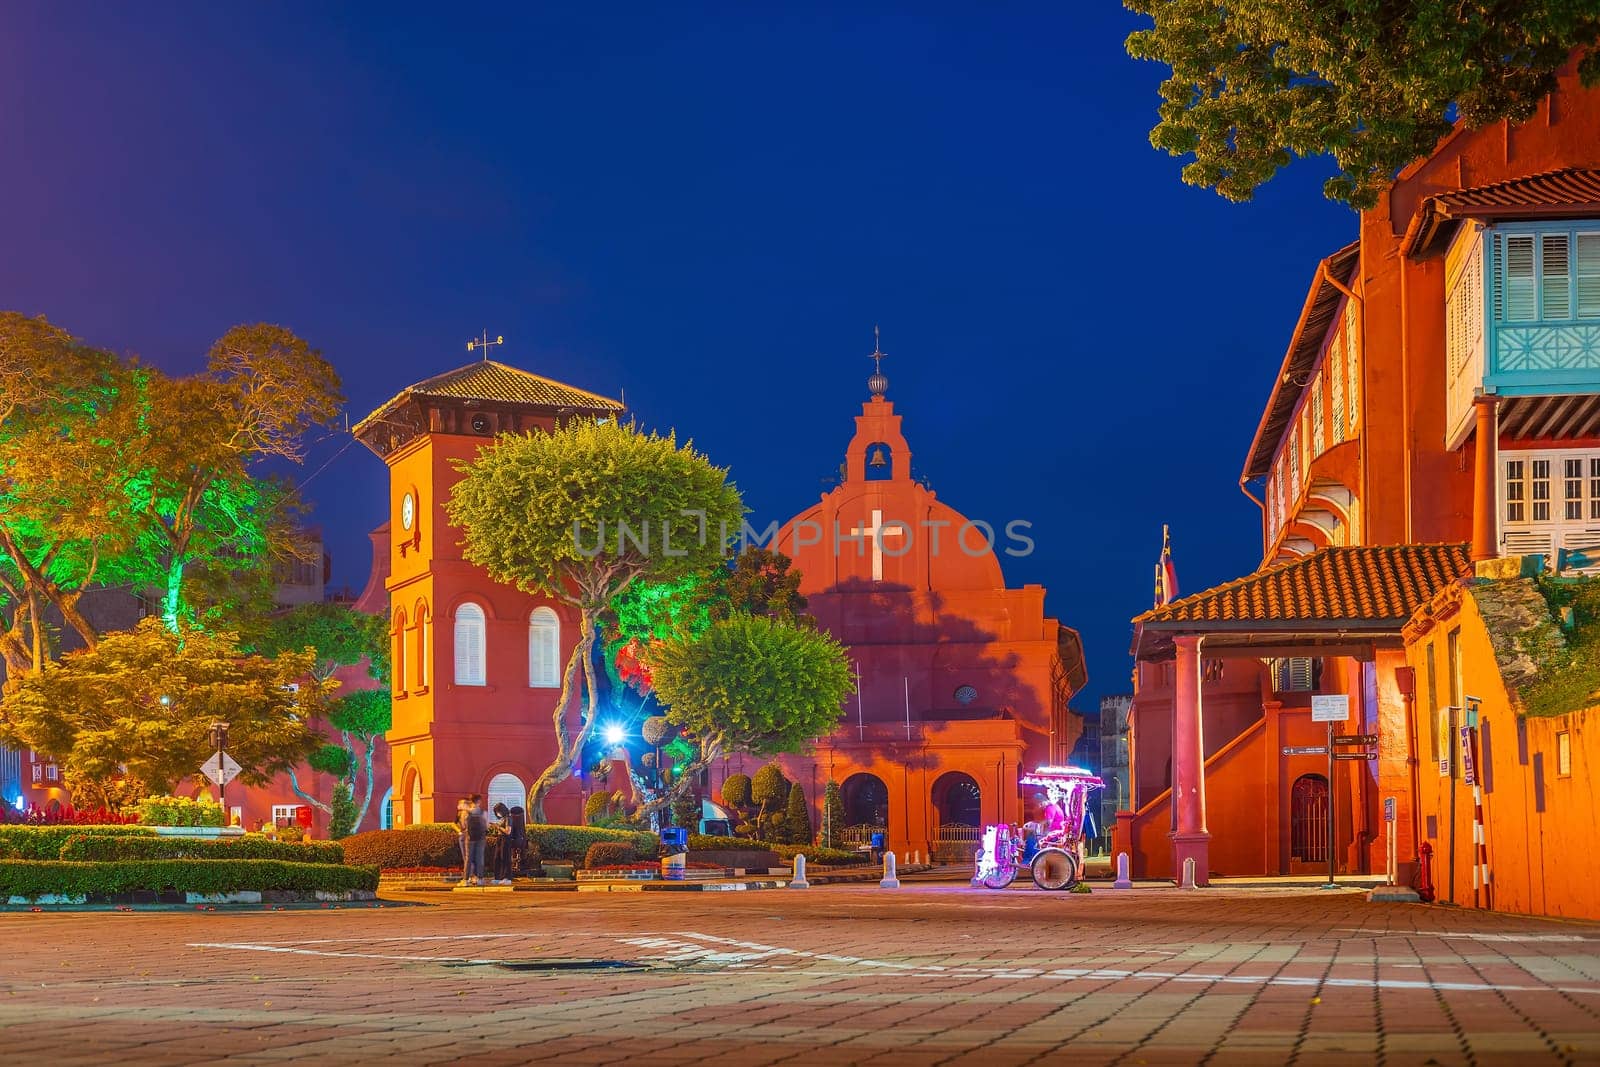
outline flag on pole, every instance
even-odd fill
[[[1178,597],[1178,588],[1175,567],[1171,554],[1169,526],[1163,525],[1163,546],[1160,559],[1156,566],[1154,603],[1156,607],[1167,605]]]

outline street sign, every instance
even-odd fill
[[[1470,786],[1475,784],[1475,766],[1473,758],[1471,742],[1471,727],[1461,726],[1459,730],[1461,745],[1461,757],[1462,779],[1465,784]]]
[[[1338,760],[1377,760],[1377,753],[1373,752],[1350,752],[1348,753],[1335,753],[1334,758]]]
[[[1360,734],[1354,735],[1335,736],[1334,741],[1335,745],[1348,745],[1371,746],[1378,744],[1378,734]]]
[[[233,758],[225,753],[213,755],[204,762],[199,769],[202,774],[212,782],[222,786],[226,785],[237,777],[242,768]]]
[[[1384,799],[1383,812],[1384,821],[1388,823],[1392,823],[1396,821],[1397,801],[1395,797],[1388,797]]]
[[[1329,752],[1325,746],[1289,746],[1282,749],[1283,755],[1325,755]]]
[[[1323,694],[1311,696],[1311,717],[1313,722],[1345,722],[1350,718],[1349,697],[1345,694]]]

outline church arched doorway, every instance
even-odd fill
[[[967,862],[972,860],[981,832],[981,789],[971,776],[961,772],[947,772],[934,782],[930,797],[937,820],[931,844],[935,858],[944,862]]]
[[[409,784],[405,794],[406,799],[405,820],[405,825],[417,825],[422,823],[423,793],[423,787],[420,774],[413,768],[409,773]]]
[[[868,773],[857,773],[845,779],[841,786],[841,798],[845,812],[846,827],[843,836],[844,847],[871,846],[873,833],[888,833],[888,789],[884,782],[875,775]]]
[[[1329,788],[1325,777],[1315,774],[1305,774],[1296,779],[1291,789],[1290,852],[1290,863],[1325,864],[1328,859]]]

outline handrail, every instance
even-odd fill
[[[1255,732],[1264,731],[1266,719],[1264,714],[1263,717],[1253,722],[1205,760],[1205,766],[1208,768],[1238,747]],[[1165,800],[1170,804],[1171,788],[1170,786],[1133,813],[1136,822]]]

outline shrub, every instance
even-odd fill
[[[35,897],[45,894],[115,894],[142,890],[206,893],[222,893],[246,890],[283,890],[340,892],[377,889],[378,868],[298,863],[270,860],[170,860],[99,862],[0,860],[0,898],[10,896]]]
[[[256,835],[227,839],[211,839],[152,836],[93,836],[78,834],[68,838],[59,851],[59,859],[71,861],[103,862],[131,860],[201,859],[232,860],[277,860],[301,863],[343,864],[345,851],[339,843],[325,842],[286,843],[272,841]]]
[[[807,858],[808,862],[826,865],[841,865],[864,864],[870,862],[870,857],[867,853],[810,845],[791,845],[774,845],[774,850],[784,859],[792,860],[795,855],[803,853]]]
[[[763,766],[751,780],[750,800],[761,808],[764,813],[778,809],[785,803],[791,785],[776,762]]]
[[[787,800],[784,821],[785,836],[788,842],[799,845],[811,844],[813,837],[809,807],[802,787],[797,783],[791,787]]]
[[[220,827],[225,825],[225,813],[220,805],[208,797],[194,798],[170,796],[158,796],[142,798],[136,805],[140,823],[148,825],[195,827]]]
[[[776,844],[764,841],[708,835],[690,835],[688,843],[691,851],[742,851],[759,850],[776,852],[781,858],[792,859],[796,854],[804,853],[810,862],[831,865],[841,865],[868,862],[869,858],[866,854],[817,846],[789,844]]]
[[[354,802],[350,784],[346,781],[335,786],[331,800],[329,835],[332,839],[337,840],[348,836],[355,828],[359,813]]]
[[[0,826],[0,860],[53,860],[58,858],[65,843],[73,837],[90,836],[99,838],[118,837],[145,837],[159,840],[152,831],[142,826],[130,825],[85,826],[77,825],[43,826]]]
[[[736,774],[726,778],[721,789],[721,798],[724,804],[733,809],[742,809],[750,806],[752,781],[748,775]]]
[[[97,826],[137,824],[137,814],[117,812],[104,808],[90,809],[76,809],[69,805],[51,809],[41,808],[31,803],[25,811],[19,811],[8,804],[0,803],[0,825],[10,824],[44,826],[69,825],[93,827]]]
[[[347,864],[374,864],[386,870],[407,867],[459,866],[461,862],[457,828],[448,824],[429,824],[390,830],[368,831],[342,840]],[[530,824],[527,828],[530,851],[549,861],[583,861],[590,846],[599,842],[618,842],[629,845],[637,855],[654,858],[659,848],[658,838],[653,833],[618,829]]]
[[[646,718],[641,727],[641,738],[650,746],[659,748],[669,743],[676,735],[675,729],[665,716],[656,715]]]
[[[701,809],[701,803],[698,795],[691,793],[685,793],[674,798],[671,806],[673,825],[695,831],[699,826]]]
[[[620,842],[598,842],[589,846],[582,866],[589,869],[636,864],[638,858],[631,844]]]
[[[424,825],[395,830],[379,830],[351,835],[341,840],[346,863],[354,865],[375,865],[383,869],[414,867],[460,867],[462,863],[456,827],[446,825]]]

